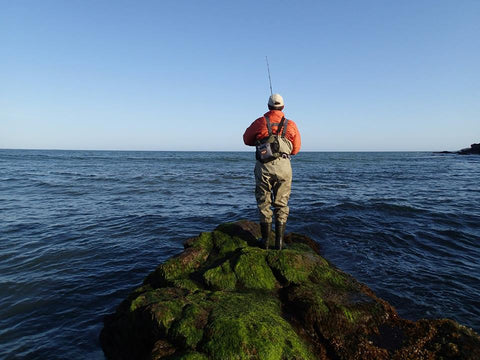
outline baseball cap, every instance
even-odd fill
[[[275,108],[279,108],[284,106],[284,101],[281,95],[279,94],[272,94],[269,98],[268,105]]]

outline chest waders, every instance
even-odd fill
[[[285,138],[285,136],[288,124],[288,120],[284,116],[279,124],[271,124],[268,116],[265,116],[268,133],[268,137],[258,140],[256,146],[256,159],[264,164],[280,158],[289,158],[289,154],[281,151],[281,147],[279,141],[279,137]],[[286,223],[282,223],[276,220],[275,225],[275,247],[277,250],[281,250],[283,245],[283,241]],[[265,249],[268,249],[271,241],[272,222],[261,222],[260,225],[262,238],[264,242]],[[273,135],[272,126],[278,126],[276,134]]]

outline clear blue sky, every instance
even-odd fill
[[[158,150],[250,150],[243,145],[242,136],[246,127],[265,112],[269,89],[265,60],[268,54],[274,91],[284,95],[286,116],[296,121],[302,135],[303,149],[312,151],[455,150],[480,141],[480,1],[457,0],[371,1],[168,1],[44,0],[40,1],[0,0],[0,148]]]

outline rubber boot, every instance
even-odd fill
[[[269,249],[270,237],[271,232],[272,228],[272,223],[260,223],[261,229],[261,235],[264,242],[264,246],[267,250]]]
[[[281,250],[283,246],[284,235],[286,224],[287,223],[282,223],[277,221],[275,224],[275,247],[277,250]]]

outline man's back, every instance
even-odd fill
[[[243,138],[245,145],[254,146],[258,140],[268,137],[268,128],[266,122],[267,115],[272,125],[272,132],[277,135],[277,130],[282,118],[284,117],[284,113],[279,110],[271,110],[261,117],[255,120],[244,133]],[[292,148],[291,155],[295,155],[299,152],[301,145],[301,137],[295,122],[289,119],[287,125],[285,136],[292,144]]]

